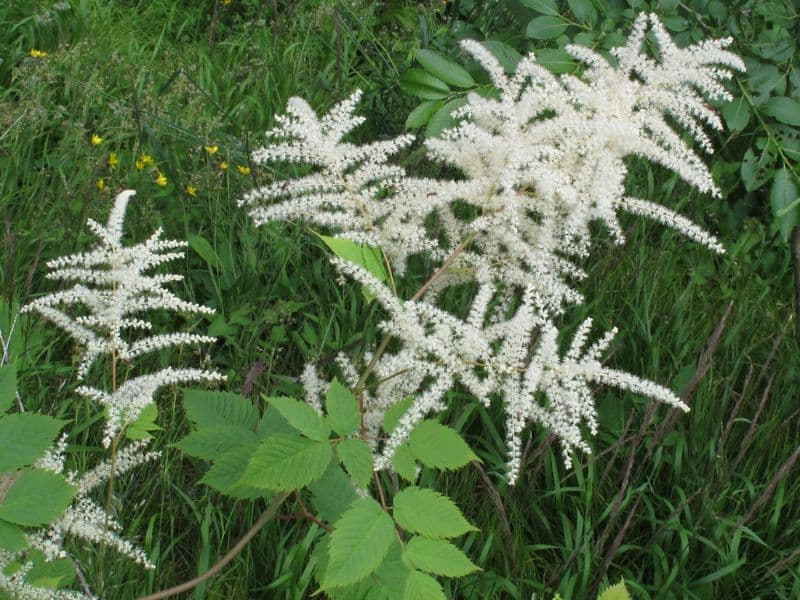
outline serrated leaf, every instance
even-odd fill
[[[448,85],[440,79],[421,69],[407,69],[400,77],[398,82],[401,89],[407,94],[427,100],[436,100],[445,98],[450,92]]]
[[[449,542],[415,535],[407,544],[403,553],[403,557],[411,567],[427,572],[448,577],[460,577],[479,570],[462,551]]]
[[[798,190],[791,172],[785,167],[774,172],[773,183],[770,192],[770,203],[775,220],[779,225],[783,240],[786,241],[795,225],[800,225],[800,209],[797,204]]]
[[[259,444],[249,442],[225,452],[218,456],[214,463],[198,482],[207,485],[224,494],[241,499],[249,499],[261,497],[265,494],[263,490],[249,486],[239,484],[250,458]]]
[[[545,15],[557,16],[559,13],[555,0],[521,0],[521,3],[525,6],[535,11]]]
[[[201,428],[191,433],[173,445],[185,454],[205,460],[216,460],[224,453],[243,445],[256,445],[259,439],[253,431],[239,426],[215,426]]]
[[[329,549],[329,561],[327,566],[323,588],[338,587],[355,583],[363,579],[378,569],[395,538],[394,524],[389,516],[375,500],[367,497],[356,500],[351,507],[333,526]]]
[[[568,27],[568,23],[558,16],[545,15],[545,16],[536,17],[529,22],[526,29],[526,37],[540,40],[551,39],[558,37],[564,33]]]
[[[16,396],[16,372],[13,364],[0,366],[0,414],[5,413],[13,407]]]
[[[324,474],[332,458],[331,446],[326,442],[321,442],[301,437],[299,435],[275,434],[264,441],[254,452],[245,470],[241,483],[255,487],[277,491],[291,491],[303,487]]]
[[[435,112],[439,110],[444,103],[440,100],[429,100],[421,103],[414,108],[408,116],[405,123],[405,129],[416,129],[424,126]]]
[[[255,429],[259,417],[258,412],[250,400],[238,394],[230,392],[199,390],[195,389],[184,391],[184,406],[187,418],[199,428],[204,427],[225,425],[232,426],[238,426],[250,429]]]
[[[478,530],[468,522],[454,503],[448,498],[430,489],[413,486],[403,490],[396,495],[393,502],[394,508],[393,517],[400,526],[409,531],[433,538],[449,538],[458,536],[469,531]]]
[[[63,422],[48,416],[30,413],[6,415],[0,418],[0,472],[9,472],[34,463],[39,459],[52,444],[58,434]]]
[[[349,435],[357,432],[360,427],[361,419],[359,405],[357,400],[350,390],[334,378],[329,387],[326,397],[326,401],[327,421],[335,432],[343,436]]]
[[[201,236],[196,234],[190,234],[186,237],[190,247],[211,267],[216,269],[220,269],[221,265],[219,257],[209,242]]]
[[[415,58],[424,68],[428,72],[448,84],[461,88],[470,88],[475,86],[475,82],[468,72],[460,65],[449,59],[437,52],[427,49],[415,49],[414,54]]]
[[[306,403],[287,397],[270,397],[265,400],[278,411],[287,421],[290,425],[302,433],[308,438],[320,441],[324,441],[328,440],[331,430],[325,419],[315,412],[313,408]]]
[[[559,74],[573,72],[577,66],[575,59],[563,49],[555,48],[557,49],[546,48],[537,50],[535,54],[538,63],[545,67],[553,73]]]
[[[762,109],[763,112],[779,121],[788,125],[796,126],[800,126],[800,102],[788,97],[782,96],[778,96],[769,99]]]
[[[383,258],[380,248],[373,247],[365,244],[358,244],[349,239],[333,237],[317,234],[320,239],[324,242],[335,255],[346,260],[362,267],[381,281],[386,281],[388,277]]]
[[[256,432],[260,439],[264,439],[276,433],[285,433],[294,434],[296,431],[278,411],[268,405],[265,409],[264,413],[256,428]]]
[[[372,452],[365,442],[360,439],[350,438],[341,441],[336,447],[339,458],[347,471],[358,486],[365,489],[372,477],[373,469],[373,463]]]
[[[28,543],[24,531],[15,525],[2,520],[0,520],[0,548],[5,550],[11,553],[15,553],[20,551],[27,547]]]
[[[446,469],[457,469],[471,461],[478,459],[460,435],[453,429],[432,420],[423,420],[414,428],[409,437],[409,445],[412,452],[420,461],[424,465],[431,468]]]
[[[598,600],[631,600],[631,597],[625,585],[624,580],[621,580],[620,582],[606,589],[598,596]]]
[[[513,74],[516,70],[517,65],[523,56],[514,48],[503,42],[495,40],[487,40],[480,43],[490,51],[493,56],[497,59],[507,74]]]
[[[391,460],[391,463],[395,471],[404,479],[412,483],[416,481],[417,475],[417,466],[414,455],[407,444],[402,444],[396,448]]]
[[[721,109],[721,113],[726,123],[729,130],[734,131],[739,131],[745,128],[749,122],[750,118],[750,109],[749,102],[743,97],[738,97],[724,105]]]
[[[33,566],[26,575],[26,579],[31,585],[42,588],[55,589],[66,586],[73,582],[76,576],[74,563],[68,558],[59,559],[48,561],[40,551],[30,552],[27,558],[33,562]]]
[[[386,433],[391,434],[394,430],[401,419],[413,404],[415,398],[411,397],[405,397],[388,408],[384,414],[383,421],[383,428]]]
[[[150,431],[157,431],[162,429],[155,422],[158,416],[158,410],[156,404],[152,403],[145,406],[140,413],[136,420],[128,425],[125,430],[125,437],[132,440],[143,440],[152,438]]]
[[[403,596],[403,600],[446,600],[446,597],[439,583],[431,576],[419,571],[412,571],[407,578],[405,592]]]
[[[307,486],[311,494],[311,501],[318,515],[324,520],[332,523],[338,521],[345,512],[357,498],[352,482],[336,462],[332,460],[322,477],[313,481]]]
[[[74,494],[74,488],[61,475],[42,469],[26,469],[17,474],[15,480],[6,493],[0,505],[0,518],[11,523],[24,526],[33,526],[44,525],[52,522],[60,516],[72,502]]]
[[[454,111],[464,105],[468,100],[464,97],[460,97],[449,101],[445,104],[432,116],[427,125],[425,133],[427,138],[436,137],[444,130],[457,124],[457,120],[451,115]]]

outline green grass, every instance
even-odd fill
[[[134,239],[162,225],[170,238],[196,237],[185,261],[173,270],[187,274],[183,296],[217,308],[216,318],[180,324],[187,329],[210,330],[223,340],[198,355],[184,349],[152,360],[196,366],[206,361],[229,375],[228,388],[239,391],[252,368],[265,364],[252,393],[298,393],[297,377],[306,359],[328,364],[340,349],[360,351],[374,343],[378,332],[363,329],[378,309],[364,304],[357,289],[337,285],[321,244],[299,225],[277,225],[256,231],[235,202],[246,190],[272,180],[271,169],[237,170],[291,95],[301,95],[322,111],[356,87],[365,89],[363,138],[397,134],[414,102],[400,93],[396,82],[422,37],[453,27],[453,9],[403,3],[381,8],[340,1],[285,3],[245,1],[219,6],[211,44],[213,2],[72,1],[69,11],[45,13],[50,3],[23,1],[0,6],[0,213],[3,217],[2,286],[5,310],[50,287],[42,277],[44,260],[86,247],[86,218],[104,218],[114,193],[129,186],[139,190],[126,222]],[[650,406],[640,397],[599,389],[601,428],[591,456],[575,456],[574,468],[564,466],[559,448],[544,431],[532,431],[522,476],[514,489],[505,487],[502,419],[497,406],[488,411],[455,392],[448,418],[461,429],[483,461],[487,479],[472,467],[437,481],[481,530],[466,537],[464,547],[483,571],[448,585],[453,598],[518,598],[541,597],[586,598],[623,576],[637,598],[795,598],[800,596],[800,481],[796,470],[777,476],[798,449],[800,386],[789,251],[773,233],[764,210],[730,225],[725,210],[738,203],[699,197],[660,170],[634,164],[629,186],[648,198],[670,197],[686,215],[722,233],[728,254],[718,258],[657,225],[628,218],[626,246],[616,247],[598,230],[598,250],[586,265],[589,276],[582,289],[589,301],[564,318],[567,332],[591,313],[598,329],[621,328],[607,363],[683,391],[692,383],[689,415],[672,415],[662,406],[645,422]],[[160,431],[154,444],[164,457],[117,483],[114,509],[128,537],[143,545],[158,569],[147,573],[109,553],[99,574],[97,553],[78,544],[69,547],[92,588],[110,598],[131,598],[181,582],[207,569],[249,528],[264,507],[258,503],[233,502],[197,484],[205,467],[171,448],[188,430],[177,391],[160,399]],[[44,322],[26,319],[15,341],[25,406],[67,419],[72,467],[82,469],[100,459],[100,410],[77,396],[71,345]],[[315,591],[308,560],[318,528],[281,520],[269,523],[223,573],[192,593],[192,598],[307,598]],[[134,163],[143,152],[152,156],[170,183],[159,188],[152,168],[138,170]],[[480,28],[501,26],[497,12],[485,12]],[[43,60],[26,57],[30,47],[49,52]],[[93,132],[104,137],[100,147],[89,143]],[[117,152],[119,165],[109,168],[109,152]],[[186,194],[188,184],[198,188],[197,199]],[[717,340],[712,334],[728,312]],[[220,148],[209,156],[205,144]]]

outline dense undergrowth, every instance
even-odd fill
[[[137,240],[160,224],[170,238],[189,239],[191,250],[179,269],[187,274],[183,297],[216,308],[217,316],[181,323],[220,338],[201,353],[166,351],[153,363],[212,365],[228,376],[227,386],[256,400],[262,395],[299,394],[297,379],[305,360],[332,361],[338,350],[368,348],[379,335],[361,327],[375,310],[355,288],[337,286],[322,244],[310,231],[278,224],[258,233],[236,202],[248,189],[275,179],[277,172],[250,164],[249,153],[292,95],[300,95],[322,109],[362,87],[363,138],[397,135],[419,100],[403,73],[419,67],[413,50],[425,46],[466,64],[454,41],[467,35],[501,41],[521,52],[540,46],[555,70],[574,69],[559,52],[566,38],[583,33],[587,45],[611,46],[639,10],[655,10],[682,42],[731,34],[749,69],[733,82],[736,101],[721,108],[728,127],[710,163],[724,193],[720,201],[698,194],[663,169],[631,161],[628,184],[633,193],[665,202],[718,235],[728,254],[716,257],[657,225],[626,217],[627,246],[602,241],[603,251],[589,261],[582,290],[589,301],[564,319],[569,332],[592,313],[603,329],[621,325],[608,365],[644,374],[680,393],[692,412],[678,415],[632,394],[600,391],[600,429],[592,455],[580,456],[569,470],[548,432],[534,431],[524,449],[522,474],[515,487],[506,487],[501,411],[461,402],[444,419],[462,432],[484,465],[433,478],[480,530],[466,535],[461,546],[482,570],[449,585],[451,598],[589,597],[623,576],[635,598],[793,598],[800,595],[800,405],[800,381],[789,234],[797,221],[797,177],[800,74],[795,51],[799,19],[790,2],[448,2],[94,2],[53,2],[22,1],[0,7],[0,210],[3,221],[0,326],[5,333],[16,310],[46,286],[43,261],[87,246],[86,218],[104,218],[115,193],[129,187],[140,191],[127,223]],[[205,571],[249,528],[263,507],[257,502],[234,502],[197,483],[207,466],[171,447],[189,431],[178,391],[161,397],[155,446],[164,456],[117,483],[114,510],[157,568],[147,573],[109,554],[103,567],[92,549],[69,547],[90,588],[110,598],[131,598],[172,585]],[[93,462],[102,436],[101,411],[75,394],[75,361],[70,344],[43,321],[23,317],[11,342],[26,408],[67,420],[69,462],[78,467]],[[224,572],[193,592],[195,598],[305,598],[316,589],[308,561],[318,527],[283,519],[267,524]],[[454,88],[429,101],[456,101],[465,91]],[[408,166],[420,159],[416,147],[402,158]]]

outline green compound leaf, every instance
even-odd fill
[[[313,408],[306,403],[287,397],[270,397],[265,400],[276,409],[289,423],[293,427],[309,438],[319,441],[324,441],[328,440],[331,430],[325,419],[316,413]]]
[[[8,551],[12,553],[18,552],[26,548],[28,544],[27,539],[22,529],[10,523],[0,520],[0,548]]]
[[[350,509],[334,525],[334,530],[331,536],[329,550],[329,559],[322,588],[340,587],[358,582],[377,570],[386,556],[395,536],[394,523],[377,502],[371,498],[360,498],[354,502]]]
[[[249,460],[259,444],[253,442],[248,442],[240,446],[225,452],[218,456],[214,463],[198,482],[209,486],[224,494],[241,499],[250,499],[264,496],[264,490],[245,485],[239,484]]]
[[[25,579],[33,586],[52,589],[56,589],[64,587],[72,583],[76,577],[75,566],[72,560],[66,558],[47,561],[43,553],[37,550],[28,553],[28,558],[33,564]]]
[[[443,101],[429,100],[430,101],[425,101],[416,106],[409,114],[404,125],[406,129],[416,129],[425,125],[436,111],[443,105]]]
[[[153,436],[149,432],[162,430],[155,422],[158,416],[157,404],[152,403],[145,406],[135,421],[129,424],[126,428],[124,433],[127,438],[133,440],[142,440],[149,439]]]
[[[0,414],[7,412],[13,406],[16,396],[16,372],[13,364],[0,366]]]
[[[345,512],[357,498],[352,482],[336,462],[332,460],[322,477],[313,481],[307,486],[311,494],[311,501],[318,515],[324,520],[332,523],[338,521]]]
[[[800,102],[788,97],[782,96],[772,98],[762,107],[763,112],[781,122],[793,126],[800,126]]]
[[[540,40],[551,39],[558,37],[566,31],[568,23],[558,16],[545,15],[532,19],[528,24],[526,31],[526,37]]]
[[[381,250],[382,249],[364,244],[358,244],[348,239],[332,237],[317,234],[320,239],[324,242],[335,255],[362,267],[381,281],[386,281],[388,277]]]
[[[64,477],[55,473],[41,469],[25,469],[18,474],[0,503],[0,519],[22,526],[36,526],[50,523],[59,517],[72,502],[74,494],[74,487],[68,483]]]
[[[254,445],[258,443],[258,438],[254,431],[238,426],[212,426],[198,429],[173,445],[188,455],[205,460],[217,460],[223,453],[244,445]]]
[[[406,584],[403,600],[446,600],[446,597],[439,583],[431,576],[419,571],[412,571],[409,575]]]
[[[745,128],[749,122],[751,114],[749,102],[743,97],[738,97],[723,106],[720,111],[728,127],[732,131],[739,131]]]
[[[401,419],[413,404],[415,398],[411,397],[406,397],[389,407],[384,414],[383,421],[383,428],[386,433],[391,434],[394,430]]]
[[[39,459],[52,444],[64,422],[48,416],[28,413],[6,415],[0,419],[0,472],[9,472],[34,463]]]
[[[425,466],[441,469],[457,469],[474,460],[479,460],[463,439],[456,431],[433,420],[423,420],[414,428],[409,437],[409,445],[413,453]]]
[[[495,40],[487,40],[480,43],[491,52],[501,65],[507,74],[513,74],[516,70],[517,65],[523,56],[514,48],[503,42]]]
[[[391,463],[396,472],[404,479],[412,483],[416,481],[417,475],[417,465],[413,453],[407,444],[402,444],[395,449],[395,452],[391,459]]]
[[[406,488],[397,494],[394,499],[394,518],[397,523],[406,530],[432,538],[449,538],[458,536],[470,531],[478,530],[468,522],[454,503],[448,498],[430,489],[415,487]]]
[[[427,572],[448,577],[460,577],[480,569],[461,551],[448,541],[426,538],[428,537],[415,536],[407,544],[403,553],[403,557],[411,567]]]
[[[258,412],[250,400],[238,394],[226,392],[199,390],[187,390],[184,394],[184,405],[187,418],[199,428],[225,425],[243,427],[254,430],[259,418]]]
[[[544,48],[536,51],[536,58],[538,63],[544,66],[550,71],[557,74],[573,72],[577,66],[575,59],[563,49]]]
[[[326,396],[327,421],[335,432],[343,436],[352,434],[357,432],[360,426],[360,413],[358,401],[349,389],[339,382],[338,379],[334,379],[331,383]]]
[[[360,439],[351,438],[343,440],[336,446],[339,458],[347,471],[358,486],[362,488],[366,488],[372,478],[373,468],[373,462],[372,453],[368,445]]]
[[[626,587],[623,579],[618,583],[606,589],[598,596],[598,600],[631,600],[631,597]]]
[[[303,487],[324,474],[332,458],[332,450],[329,444],[289,434],[275,434],[267,439],[256,449],[245,470],[241,483],[259,488],[281,491],[290,491]]]
[[[425,135],[429,138],[436,137],[444,130],[456,125],[458,121],[451,115],[454,111],[467,103],[467,97],[460,97],[451,100],[445,104],[434,113],[427,125]]]
[[[415,49],[414,54],[415,58],[424,68],[428,72],[448,84],[461,88],[470,88],[475,86],[475,82],[468,72],[460,65],[454,62],[437,52],[427,49]]]
[[[398,83],[401,89],[407,94],[418,97],[425,100],[437,100],[445,98],[450,92],[449,86],[440,79],[421,69],[409,69],[400,76]]]
[[[559,12],[555,0],[521,0],[521,3],[525,6],[537,12],[545,15],[558,16]]]
[[[784,241],[788,240],[794,226],[800,224],[800,210],[798,206],[798,190],[791,172],[784,167],[775,172],[772,186],[770,192],[770,202],[774,217],[779,226]]]

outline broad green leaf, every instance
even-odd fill
[[[28,543],[24,531],[17,526],[0,519],[0,548],[8,551],[12,553],[18,552],[27,547]]]
[[[556,48],[556,49],[546,48],[535,51],[537,62],[552,72],[557,74],[573,72],[577,66],[575,59],[563,49]]]
[[[770,98],[762,108],[763,112],[779,121],[788,125],[796,126],[800,126],[800,102],[788,97],[782,96]]]
[[[350,390],[338,381],[338,379],[334,379],[331,383],[326,396],[326,401],[327,421],[335,432],[343,436],[355,433],[359,430],[361,421],[359,405],[357,400]]]
[[[206,460],[216,460],[219,456],[228,451],[244,445],[256,445],[259,437],[251,430],[238,426],[212,426],[198,429],[173,445],[188,455]]]
[[[744,154],[741,166],[741,174],[743,183],[747,191],[754,191],[762,187],[772,176],[772,168],[776,158],[774,153],[772,144],[768,143],[766,147],[756,155],[753,148],[749,148]]]
[[[462,551],[449,542],[444,540],[431,539],[426,537],[415,536],[407,543],[403,553],[403,557],[411,567],[427,572],[448,577],[460,577],[479,570]]]
[[[749,122],[750,118],[750,111],[749,102],[743,97],[738,97],[733,100],[725,104],[721,109],[721,113],[728,127],[732,131],[739,131],[745,128]]]
[[[540,40],[551,39],[558,37],[566,31],[568,23],[558,16],[553,16],[545,15],[533,19],[527,24],[526,33],[527,37]]]
[[[156,403],[152,403],[145,406],[135,421],[129,424],[125,430],[125,437],[132,440],[142,440],[149,439],[153,436],[149,432],[162,430],[155,422],[158,416],[158,411]]]
[[[0,504],[0,519],[22,526],[36,526],[50,523],[59,517],[73,501],[74,489],[61,475],[42,469],[27,469],[18,473],[13,483],[7,491]]]
[[[416,481],[417,475],[417,465],[413,453],[407,444],[402,444],[396,448],[391,460],[392,465],[396,472],[404,479],[412,483]]]
[[[459,108],[465,104],[467,100],[465,97],[459,97],[451,100],[445,104],[432,116],[427,125],[425,133],[427,138],[436,137],[444,130],[457,124],[458,121],[452,116],[453,111]]]
[[[303,487],[324,474],[332,458],[332,447],[326,442],[320,442],[295,435],[275,434],[264,441],[253,454],[245,470],[241,483],[259,488],[281,491],[291,491]]]
[[[196,234],[190,234],[186,237],[190,247],[211,267],[216,269],[220,269],[221,265],[219,257],[209,242],[201,236]]]
[[[525,6],[541,14],[555,16],[559,14],[558,8],[556,4],[555,0],[521,0],[521,3]]]
[[[507,74],[515,73],[517,65],[522,58],[520,53],[514,48],[503,42],[495,40],[487,40],[480,43],[488,49],[501,65]]]
[[[402,561],[400,543],[394,540],[385,558],[376,572],[371,575],[368,581],[374,585],[380,592],[379,598],[382,600],[391,600],[404,597],[407,582],[412,570]]]
[[[57,589],[68,585],[72,583],[76,576],[74,563],[69,558],[58,559],[51,561],[47,561],[41,552],[37,551],[29,553],[28,559],[33,561],[33,566],[26,575],[26,580],[34,586],[52,589]]]
[[[400,77],[398,82],[401,89],[407,94],[427,100],[436,100],[445,98],[450,92],[448,85],[440,79],[421,69],[407,69]]]
[[[265,400],[278,411],[289,423],[293,427],[309,438],[320,441],[324,441],[328,440],[331,430],[324,418],[315,412],[313,408],[306,403],[287,397],[270,397]]]
[[[377,570],[395,539],[394,524],[389,516],[374,499],[367,497],[356,500],[351,507],[333,526],[329,549],[329,559],[323,584],[323,588],[343,586],[358,582]]]
[[[256,431],[260,439],[264,439],[276,433],[283,433],[294,434],[297,432],[280,413],[273,407],[267,405],[263,415],[257,426]]]
[[[16,374],[14,364],[0,366],[0,414],[7,412],[14,404],[16,396]]]
[[[583,23],[592,27],[597,23],[598,14],[591,0],[567,0],[567,3],[570,9],[577,19]]]
[[[254,442],[248,442],[242,445],[224,452],[217,457],[214,463],[198,482],[209,486],[224,494],[243,499],[248,499],[262,497],[265,492],[261,489],[239,484],[249,460],[259,445]]]
[[[396,495],[393,502],[394,510],[393,516],[398,525],[409,531],[433,538],[449,538],[458,536],[470,531],[478,530],[468,522],[454,503],[448,498],[430,489],[412,486],[404,489]]]
[[[228,392],[193,389],[184,391],[184,405],[187,418],[199,428],[213,426],[227,425],[255,429],[259,417],[258,412],[250,400],[238,394]]]
[[[412,571],[409,575],[406,584],[403,600],[446,600],[446,597],[439,583],[431,576],[419,571]]]
[[[442,469],[457,469],[471,461],[478,459],[460,435],[453,429],[432,420],[423,420],[414,428],[409,437],[409,445],[413,453],[426,467]]]
[[[27,413],[6,415],[0,418],[0,472],[13,471],[22,467],[35,463],[53,443],[63,423],[64,422],[45,415]]]
[[[413,404],[414,398],[409,396],[397,402],[388,408],[384,414],[383,421],[383,428],[385,432],[391,434],[402,418]]]
[[[337,256],[354,263],[365,269],[381,281],[387,281],[388,275],[383,260],[381,249],[364,244],[358,244],[348,239],[331,237],[317,234],[320,238]],[[371,302],[374,298],[374,293],[367,287],[363,285],[362,292],[367,300]]]
[[[311,501],[318,515],[324,520],[332,523],[338,521],[357,497],[351,481],[336,462],[332,461],[325,472],[320,478],[313,481],[307,486],[312,495]]]
[[[631,600],[631,597],[626,587],[623,579],[618,583],[606,589],[598,596],[598,600]]]
[[[410,112],[405,123],[406,129],[416,129],[426,125],[434,113],[440,109],[443,104],[443,101],[437,100],[429,100],[421,103]]]
[[[372,452],[365,442],[360,439],[350,438],[341,441],[336,447],[338,456],[346,470],[359,487],[366,488],[372,478],[373,468]]]
[[[461,88],[470,88],[475,86],[475,82],[468,72],[460,65],[456,63],[437,52],[427,49],[415,49],[414,54],[415,58],[424,68],[428,72],[448,84]]]
[[[800,209],[797,202],[798,196],[798,188],[790,171],[784,167],[774,172],[773,183],[770,192],[770,202],[773,214],[780,228],[783,240],[786,241],[795,225],[800,225]]]

